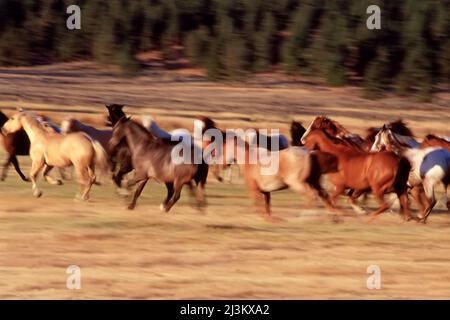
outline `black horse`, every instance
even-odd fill
[[[110,149],[114,153],[119,148],[123,148],[123,143],[126,143],[131,155],[132,166],[135,170],[134,177],[128,181],[128,187],[137,185],[132,201],[128,208],[134,210],[138,198],[149,179],[153,179],[165,183],[167,190],[167,196],[161,205],[161,210],[168,212],[175,203],[179,200],[182,188],[185,184],[191,185],[192,179],[197,185],[197,196],[198,204],[202,206],[205,202],[204,189],[208,172],[208,165],[204,163],[199,164],[195,164],[193,160],[194,146],[191,146],[191,153],[192,157],[190,163],[174,163],[172,156],[173,148],[180,143],[155,137],[144,127],[136,122],[126,117],[123,117],[118,120],[113,129],[113,133],[110,142]]]

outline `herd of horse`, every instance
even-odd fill
[[[133,210],[148,180],[155,180],[166,185],[167,195],[159,208],[167,213],[179,199],[183,187],[187,186],[195,197],[200,211],[206,204],[205,187],[209,171],[220,181],[224,180],[221,174],[222,169],[229,169],[231,165],[237,165],[250,194],[264,217],[271,219],[271,192],[288,188],[299,194],[308,195],[312,205],[318,197],[331,212],[336,220],[345,212],[337,203],[339,196],[346,195],[352,208],[359,213],[365,211],[358,202],[359,197],[371,193],[379,201],[379,207],[368,215],[373,218],[389,209],[393,203],[386,200],[386,195],[392,193],[398,198],[403,219],[407,221],[413,219],[425,223],[436,203],[435,186],[443,183],[447,208],[450,212],[450,201],[447,196],[450,179],[450,139],[429,134],[420,143],[402,120],[393,121],[378,128],[368,128],[365,138],[350,132],[338,122],[325,116],[317,116],[306,129],[298,121],[292,121],[290,129],[290,140],[282,134],[272,135],[268,141],[277,141],[275,145],[261,143],[264,132],[256,130],[251,137],[230,136],[210,118],[202,116],[194,120],[194,126],[203,132],[217,132],[223,138],[217,141],[202,134],[201,142],[192,138],[192,133],[185,129],[178,129],[168,132],[161,128],[151,116],[138,121],[126,115],[121,104],[107,105],[107,129],[98,129],[73,118],[64,119],[59,127],[47,118],[22,109],[9,118],[0,111],[1,138],[7,155],[0,178],[5,180],[8,168],[12,164],[23,181],[31,181],[34,197],[40,197],[42,193],[37,184],[38,175],[42,170],[44,179],[51,184],[62,184],[63,179],[68,179],[64,168],[73,167],[80,188],[76,199],[87,201],[92,185],[99,182],[98,176],[111,176],[119,191],[128,193],[135,187],[128,208]],[[214,146],[218,150],[214,164],[194,161],[176,163],[173,159],[174,148],[182,142],[194,155]],[[254,144],[271,156],[276,155],[279,165],[275,172],[263,175],[264,154],[259,152],[255,163],[249,160],[250,147]],[[28,156],[32,159],[29,178],[22,173],[16,156]],[[419,210],[417,216],[411,216],[409,198],[411,194]],[[335,187],[330,196],[323,184],[323,176]],[[54,168],[58,168],[62,179],[56,179],[48,174]],[[244,161],[238,161],[237,154],[245,154]],[[131,178],[124,179],[129,173],[133,173]]]

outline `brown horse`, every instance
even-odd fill
[[[342,144],[334,144],[332,138],[323,130],[314,129],[309,131],[308,135],[303,137],[306,147],[312,149],[318,149],[335,155],[338,159],[338,172],[329,174],[329,178],[336,188],[335,192],[331,197],[333,203],[347,188],[355,190],[351,197],[352,202],[364,192],[371,190],[380,203],[380,208],[370,214],[374,217],[386,211],[390,207],[384,198],[385,193],[391,192],[395,192],[400,201],[403,217],[406,220],[411,219],[408,202],[407,188],[407,184],[409,173],[411,167],[409,162],[406,158],[397,156],[392,152],[385,152],[369,153],[355,150]]]
[[[289,188],[297,193],[309,195],[311,199],[316,196],[320,197],[329,209],[334,210],[333,206],[329,199],[328,195],[319,183],[322,173],[336,171],[337,169],[337,160],[333,155],[320,152],[310,152],[304,148],[298,147],[291,147],[278,151],[268,151],[267,149],[249,145],[247,141],[242,137],[238,135],[231,136],[227,134],[223,141],[223,145],[216,145],[213,147],[222,149],[223,155],[219,157],[219,161],[226,165],[227,161],[231,161],[239,166],[242,173],[251,198],[255,200],[255,203],[265,217],[271,220],[271,192]],[[264,198],[264,208],[260,205],[262,198]],[[278,165],[273,166],[274,163]]]
[[[447,140],[443,138],[430,134],[428,134],[422,142],[420,146],[421,149],[429,147],[441,147],[448,150],[450,153],[450,141]]]
[[[102,170],[106,171],[108,167],[106,154],[102,147],[83,133],[74,133],[64,136],[54,132],[50,132],[30,114],[22,111],[16,114],[5,123],[2,129],[5,134],[16,132],[24,129],[30,140],[30,157],[32,161],[30,176],[34,196],[39,197],[43,194],[38,188],[36,182],[38,173],[44,168],[43,176],[48,180],[53,181],[56,185],[61,183],[56,180],[49,180],[48,173],[53,167],[63,168],[68,167],[73,165],[77,174],[78,180],[80,187],[80,200],[88,200],[91,187],[95,180],[95,164]]]

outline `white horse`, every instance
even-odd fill
[[[383,147],[396,153],[405,156],[410,162],[412,167],[408,183],[413,187],[422,184],[427,198],[429,202],[428,206],[422,216],[418,216],[424,223],[436,203],[434,191],[435,186],[439,183],[443,183],[445,189],[444,200],[450,211],[450,202],[448,199],[448,186],[450,183],[450,153],[446,149],[433,147],[422,149],[417,149],[411,148],[404,137],[394,133],[384,125],[375,138],[375,141],[371,149],[371,152],[380,151]]]

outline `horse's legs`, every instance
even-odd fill
[[[14,156],[10,155],[6,160],[3,165],[3,167],[1,176],[0,180],[3,181],[5,180],[7,175],[7,171],[9,167],[9,166],[11,163],[11,158]]]
[[[411,194],[417,205],[422,214],[425,215],[426,210],[429,203],[424,191],[423,184],[418,184],[420,185],[414,186],[411,190]]]
[[[43,168],[44,164],[44,160],[43,158],[33,159],[32,157],[32,164],[30,173],[30,177],[32,184],[33,195],[38,198],[42,195],[42,193],[37,186],[37,177],[41,169]]]
[[[376,190],[372,189],[374,195],[379,202],[380,204],[380,208],[375,211],[369,214],[369,216],[371,216],[373,218],[377,217],[378,215],[386,211],[390,208],[390,206],[388,202],[386,202],[384,195],[384,190]]]
[[[264,196],[265,208],[266,214],[270,216],[271,214],[271,206],[270,204],[271,200],[271,196],[270,192],[262,192],[262,193]]]
[[[135,208],[137,201],[138,198],[141,194],[148,180],[148,178],[147,178],[143,180],[139,180],[141,181],[137,182],[137,186],[133,196],[132,201],[129,205],[128,208],[129,210],[133,210]]]
[[[48,174],[53,168],[53,166],[50,166],[46,164],[44,166],[43,175],[44,179],[49,183],[55,185],[62,185],[62,181],[58,179],[55,179],[49,176]]]
[[[168,182],[170,183],[166,183],[167,193],[167,195],[163,202],[160,206],[160,210],[163,211],[167,212],[166,208],[169,201],[172,197],[174,193],[174,187],[173,182]]]
[[[78,198],[83,201],[87,201],[89,198],[89,193],[93,183],[95,182],[95,175],[93,178],[91,172],[92,170],[88,167],[79,167],[75,166],[75,170],[79,187],[79,195],[75,197]]]
[[[423,216],[419,216],[421,222],[426,223],[426,221],[429,215],[434,207],[436,203],[436,201],[434,193],[434,184],[435,184],[434,180],[429,178],[425,178],[423,182],[423,186],[425,191],[425,193],[429,201],[428,207],[427,208]]]
[[[407,190],[403,190],[403,193],[402,191],[398,191],[397,194],[398,199],[399,199],[401,211],[403,216],[404,221],[408,221],[412,219],[409,208],[408,194]]]
[[[450,211],[450,200],[449,191],[448,193],[449,189],[448,188],[449,184],[447,183],[445,183],[444,186],[445,194],[447,198],[447,206],[449,213]]]
[[[349,192],[349,196],[348,201],[353,210],[358,213],[364,213],[367,211],[357,203],[357,200],[363,193],[366,198],[368,189],[364,190],[365,189],[361,190],[352,190]]]
[[[168,202],[165,208],[165,211],[168,212],[179,199],[180,199],[182,187],[183,187],[183,184],[178,181],[175,181],[174,184],[174,192],[173,196]]]

